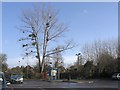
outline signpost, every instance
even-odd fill
[[[50,80],[56,80],[57,78],[57,68],[53,68],[49,69],[48,75],[49,73]]]

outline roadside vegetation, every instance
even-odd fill
[[[85,79],[102,78],[111,78],[112,75],[117,72],[120,72],[120,70],[119,65],[120,67],[119,54],[120,50],[118,44],[119,43],[115,40],[111,40],[113,41],[95,41],[95,42],[91,44],[87,44],[83,47],[83,51],[80,57],[81,58],[78,58],[74,64],[66,68],[64,67],[62,54],[58,53],[55,55],[54,56],[59,58],[55,59],[54,59],[50,62],[52,63],[52,67],[58,68],[59,70],[59,77],[57,74],[57,78],[62,79],[69,79],[67,78],[74,79]],[[51,67],[49,62],[46,62],[45,65],[44,71],[43,73],[39,73],[39,71],[38,64],[37,64],[34,66],[29,66],[31,65],[25,66],[19,66],[12,68],[8,68],[8,66],[6,62],[7,60],[7,55],[5,54],[0,54],[0,60],[2,63],[2,69],[4,73],[5,73],[7,77],[10,77],[11,74],[15,74],[15,73],[19,74],[23,74],[25,79],[48,79],[48,73]],[[79,62],[81,61],[82,63]]]
[[[92,78],[111,78],[112,75],[117,72],[120,72],[120,67],[119,69],[120,64],[119,55],[120,50],[119,47],[120,45],[118,45],[118,41],[116,40],[105,40],[107,41],[103,40],[104,41],[97,40],[99,41],[95,41],[91,44],[86,44],[84,45],[81,57],[74,65],[69,67],[69,73],[71,74],[71,78],[77,79]],[[78,62],[81,61],[82,63],[82,64]]]

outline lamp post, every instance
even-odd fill
[[[21,59],[25,60],[26,59],[27,60],[26,65],[27,63],[26,70],[26,77],[28,80],[28,56],[25,57]]]
[[[81,53],[77,53],[79,54],[76,54],[77,58],[77,65],[81,65],[82,63],[82,58]]]
[[[51,74],[52,66],[52,62],[49,62],[49,77],[50,81],[52,78]]]
[[[20,74],[21,73],[20,70],[20,61],[18,61],[19,65],[19,68],[18,73]]]
[[[20,61],[18,61],[19,65],[20,68]]]

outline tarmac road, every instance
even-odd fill
[[[64,82],[52,81],[52,82],[37,80],[27,80],[22,84],[12,84],[9,86],[9,90],[24,90],[22,89],[28,90],[26,89],[31,90],[119,90],[120,82],[120,81],[106,80],[95,80],[88,82],[90,81],[83,81],[75,83],[69,82]]]

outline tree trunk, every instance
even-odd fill
[[[47,25],[44,33],[44,39],[43,50],[43,54],[42,63],[41,74],[43,72],[44,68],[45,59],[46,55],[45,57],[46,53],[47,46],[48,40],[48,28]]]

